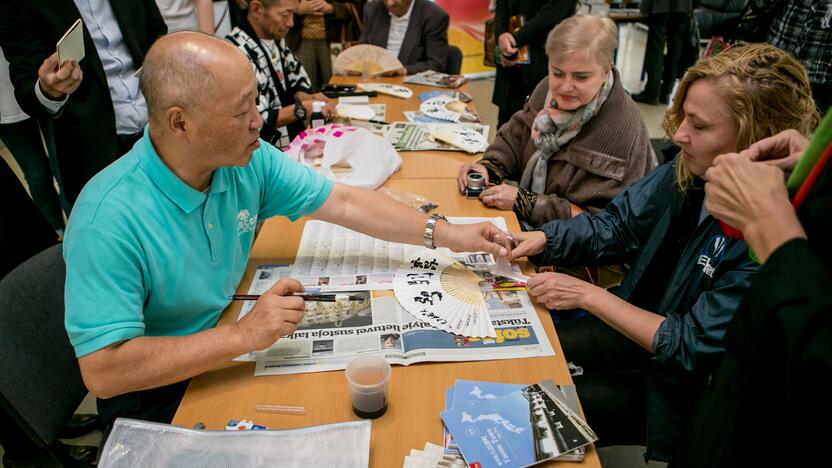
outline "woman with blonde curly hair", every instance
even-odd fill
[[[808,83],[805,68],[794,58],[777,47],[766,44],[750,44],[737,47],[695,65],[688,69],[680,84],[673,102],[664,119],[663,126],[667,134],[683,147],[682,158],[675,166],[677,179],[681,187],[689,188],[697,175],[701,177],[713,159],[692,156],[714,151],[708,145],[717,140],[724,146],[736,145],[734,149],[717,154],[744,150],[757,141],[776,134],[783,129],[793,128],[808,137],[819,121]],[[730,122],[721,122],[720,115],[689,119],[686,126],[684,106],[687,96],[692,92],[697,103],[704,95],[717,107],[710,107],[728,114]],[[711,122],[723,124],[716,128],[708,128],[720,133],[700,132],[696,126]],[[691,134],[702,133],[709,137],[705,142],[694,139],[695,144],[691,145]],[[684,150],[686,145],[693,154]]]
[[[539,265],[599,265],[627,262],[632,266],[615,294],[577,279],[557,273],[542,273],[530,278],[527,285],[531,295],[551,309],[584,309],[591,315],[558,324],[557,331],[566,358],[584,371],[574,378],[587,419],[600,437],[599,445],[647,445],[646,458],[663,461],[669,460],[711,369],[725,350],[721,339],[758,266],[750,259],[745,241],[727,238],[718,221],[705,211],[703,177],[717,155],[744,150],[755,141],[793,127],[808,136],[818,121],[805,69],[795,58],[771,45],[741,45],[702,61],[688,70],[665,118],[665,130],[681,148],[680,155],[625,190],[600,213],[546,223],[539,231],[516,234],[512,257],[539,254]]]

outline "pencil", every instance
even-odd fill
[[[306,301],[323,302],[334,302],[357,301],[365,300],[366,297],[361,295],[354,295],[342,293],[320,293],[318,294],[294,294],[295,297],[300,297]],[[235,295],[229,296],[229,300],[250,300],[255,301],[259,299],[260,295]]]

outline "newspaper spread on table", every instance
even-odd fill
[[[439,330],[411,315],[400,306],[392,291],[392,280],[397,268],[422,247],[385,242],[322,221],[309,221],[305,227],[295,265],[259,265],[248,294],[261,294],[282,277],[295,277],[308,289],[322,292],[349,291],[354,300],[342,302],[307,302],[304,319],[292,335],[282,338],[268,349],[242,356],[237,359],[257,361],[255,376],[341,370],[356,354],[381,353],[392,364],[407,365],[411,363],[490,360],[550,356],[555,354],[533,305],[525,290],[493,290],[488,282],[483,284],[482,291],[497,337],[479,339],[455,335]],[[480,272],[494,264],[494,258],[485,253],[451,253],[453,258]],[[489,221],[506,231],[505,219],[499,218],[449,218],[452,223],[469,223]],[[240,313],[240,319],[251,310],[255,301],[246,301]]]

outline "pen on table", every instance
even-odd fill
[[[302,415],[306,412],[304,406],[273,405],[264,404],[258,404],[255,406],[257,412],[264,412],[282,414],[291,414]]]
[[[366,299],[366,296],[356,294],[355,295],[340,293],[328,293],[308,294],[303,293],[299,294],[295,294],[292,296],[300,297],[306,301],[321,302],[333,302],[356,301],[361,301]],[[258,300],[261,296],[257,294],[250,295],[233,295],[229,296],[229,300]]]
[[[384,121],[369,119],[368,118],[367,122],[376,124],[385,125],[389,125],[389,123]]]

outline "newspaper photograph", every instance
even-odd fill
[[[554,352],[532,303],[525,291],[484,291],[491,321],[496,331],[496,338],[480,339],[451,334],[437,329],[411,315],[401,307],[391,291],[364,291],[365,299],[346,302],[307,302],[304,318],[294,333],[279,340],[270,348],[250,354],[244,359],[256,361],[255,376],[342,370],[351,359],[358,355],[375,353],[383,355],[391,364],[408,365],[412,363],[491,360],[551,356]],[[258,276],[262,272],[286,267],[265,265],[258,269]],[[261,292],[270,287],[264,280],[260,284]],[[241,317],[251,309],[250,305],[241,312]],[[271,279],[277,280],[280,274],[274,274]]]

